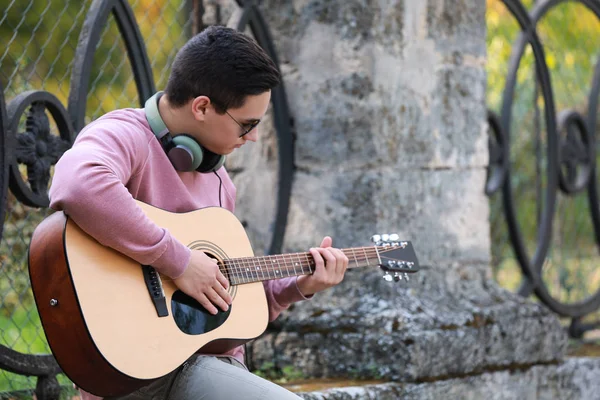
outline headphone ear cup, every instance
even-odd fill
[[[211,171],[216,171],[221,168],[224,164],[226,160],[226,156],[222,155],[218,155],[219,157],[219,159],[217,163],[212,169]]]
[[[186,135],[181,134],[173,137],[172,139],[174,146],[168,152],[168,156],[171,161],[177,170],[182,171],[192,171],[197,169],[201,165],[204,158],[204,153],[200,145],[192,138]]]
[[[226,157],[206,150],[192,137],[186,134],[182,134],[171,136],[159,113],[158,106],[158,101],[164,92],[157,92],[145,102],[145,115],[151,129],[165,151],[174,168],[179,171],[197,171],[201,173],[212,172],[217,170],[223,166]]]
[[[226,159],[226,156],[217,154],[210,151],[204,149],[204,159],[200,166],[195,171],[202,173],[212,172],[216,171],[222,167]]]

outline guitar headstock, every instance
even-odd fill
[[[410,241],[401,241],[398,234],[377,234],[370,237],[377,247],[380,260],[379,266],[385,272],[383,278],[387,281],[393,280],[397,282],[403,279],[409,280],[409,274],[414,273],[420,270],[419,263],[412,245]]]

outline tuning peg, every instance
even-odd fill
[[[383,274],[383,279],[389,282],[391,282],[394,278],[393,276],[389,274],[390,273],[386,271],[384,275]]]
[[[371,241],[377,244],[379,244],[381,241],[381,235],[377,234],[376,234],[371,237]]]
[[[399,239],[399,235],[394,233],[395,234],[390,234],[389,236],[389,240],[393,242],[397,242]]]
[[[388,234],[382,234],[381,236],[381,240],[384,242],[389,242],[390,240],[390,235]]]
[[[401,280],[402,280],[402,275],[400,273],[396,272],[395,274],[394,272],[394,281],[397,282]]]
[[[409,281],[409,275],[406,273],[404,273],[404,278],[407,280],[405,281]]]

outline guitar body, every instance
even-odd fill
[[[101,245],[62,213],[56,212],[40,224],[33,235],[30,248],[29,265],[32,288],[43,327],[53,354],[66,375],[83,390],[104,397],[122,395],[131,392],[176,369],[196,352],[219,354],[256,337],[263,333],[268,323],[268,306],[262,282],[229,286],[233,301],[228,313],[221,312],[214,318],[200,306],[177,309],[177,298],[187,298],[168,277],[160,275],[169,315],[159,317],[144,279],[141,265],[116,251]],[[148,217],[190,248],[202,250],[219,260],[253,256],[251,245],[241,224],[233,214],[222,208],[208,208],[182,214],[172,213],[138,202]]]

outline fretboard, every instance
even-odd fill
[[[315,262],[312,256],[308,251],[303,253],[293,253],[278,255],[255,257],[228,259],[224,260],[221,264],[222,270],[232,285],[236,285],[302,275],[309,275],[313,273],[315,269]],[[352,268],[372,266],[378,266],[381,260],[376,246],[362,247],[343,249],[342,250],[349,260],[348,268]]]

